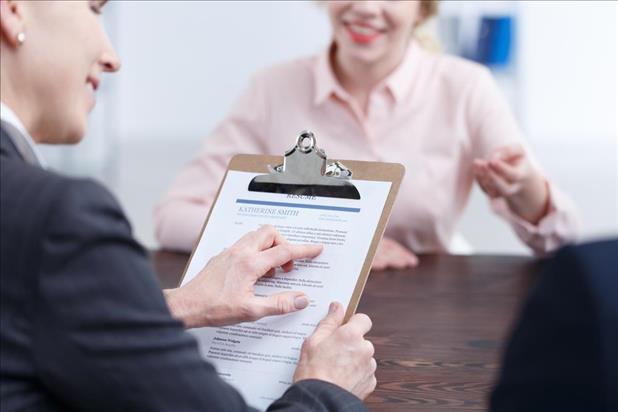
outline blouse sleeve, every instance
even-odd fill
[[[184,167],[155,211],[156,238],[163,248],[182,251],[189,251],[193,248],[225,172],[229,161],[236,153],[255,154],[264,153],[266,149],[266,138],[263,132],[266,124],[267,110],[263,83],[255,76],[249,86],[233,106],[229,114],[214,130],[208,137],[199,153]]]
[[[468,98],[467,112],[468,126],[472,142],[471,144],[472,158],[487,158],[497,149],[513,143],[521,144],[525,149],[534,166],[538,168],[545,177],[549,190],[550,196],[548,212],[536,225],[532,224],[515,214],[509,207],[504,197],[490,200],[493,211],[510,223],[519,238],[531,248],[536,255],[543,255],[553,251],[576,238],[579,226],[576,209],[570,199],[559,190],[546,176],[535,160],[523,139],[522,134],[506,101],[501,94],[490,73],[487,69],[483,68],[476,80],[471,85]]]

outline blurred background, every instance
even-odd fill
[[[155,248],[153,210],[181,167],[190,159],[247,84],[251,74],[264,66],[321,51],[328,45],[330,33],[326,12],[312,1],[111,1],[104,11],[104,23],[124,63],[120,74],[104,77],[86,140],[76,148],[43,147],[43,153],[52,167],[73,175],[90,176],[103,181],[116,194],[131,220],[137,238],[149,248]],[[490,67],[519,121],[531,149],[551,179],[573,199],[581,214],[583,239],[618,234],[618,145],[616,133],[616,2],[601,1],[441,1],[439,17],[426,26],[426,35],[439,39],[443,51],[474,59]],[[493,215],[483,194],[476,188],[458,229],[476,253],[528,253],[505,223]],[[312,125],[298,125],[301,130]]]

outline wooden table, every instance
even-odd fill
[[[509,256],[468,256],[429,255],[421,257],[421,265],[414,270],[371,273],[358,310],[369,315],[374,325],[369,337],[376,349],[378,388],[366,401],[372,411],[423,411],[486,410],[488,396],[498,371],[501,353],[518,310],[543,263],[530,258]],[[187,255],[156,251],[151,257],[163,288],[175,286],[187,260]]]

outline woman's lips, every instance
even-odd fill
[[[383,31],[374,28],[366,25],[362,25],[358,24],[349,23],[344,25],[351,39],[356,43],[363,44],[367,44],[371,43],[383,35]]]
[[[93,83],[89,82],[87,82],[85,86],[85,92],[87,101],[88,111],[92,110],[96,104],[96,97],[95,92],[96,87]]]
[[[100,81],[97,77],[92,76],[88,76],[87,80],[85,81],[90,85],[95,92],[98,89]]]

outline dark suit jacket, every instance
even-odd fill
[[[491,398],[491,410],[498,412],[520,411],[539,412],[556,411],[563,412],[618,411],[618,240],[595,243],[563,249],[547,266],[537,285],[526,304],[504,357],[503,368],[498,384]]]
[[[22,410],[33,411],[71,410],[107,411],[243,411],[248,409],[240,395],[217,376],[213,367],[200,358],[195,340],[171,317],[145,252],[132,237],[129,224],[114,198],[94,181],[67,178],[24,163],[5,131],[1,131],[0,160],[0,233],[0,305],[0,405],[3,412]],[[367,410],[358,398],[334,385],[316,380],[307,380],[294,385],[271,406],[270,410],[337,411]]]

